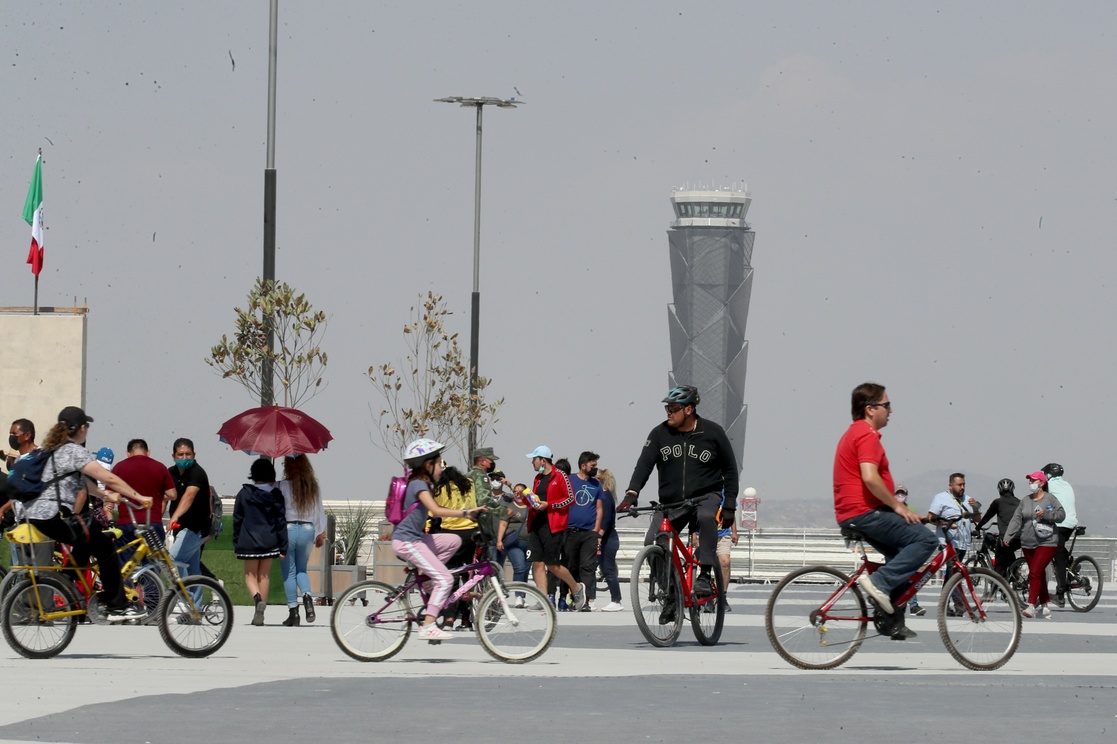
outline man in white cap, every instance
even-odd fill
[[[548,446],[541,445],[527,455],[536,473],[533,490],[537,497],[539,505],[536,509],[547,514],[537,514],[534,510],[529,512],[529,532],[528,539],[530,559],[533,564],[533,575],[537,586],[542,590],[547,586],[546,572],[548,571],[568,586],[573,594],[574,610],[579,610],[585,605],[586,597],[585,585],[575,581],[569,570],[563,564],[564,535],[567,525],[569,508],[574,501],[573,487],[567,475],[553,466],[553,452]]]

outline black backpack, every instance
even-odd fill
[[[54,478],[44,482],[42,478],[46,462],[53,459],[53,451],[38,449],[28,456],[16,461],[8,475],[8,493],[12,499],[25,503],[38,497],[45,489],[66,478],[80,472],[76,470],[60,474],[56,474]]]

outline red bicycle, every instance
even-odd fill
[[[839,666],[855,654],[866,637],[866,628],[871,621],[880,635],[890,637],[900,615],[884,613],[873,601],[871,614],[857,580],[862,574],[875,572],[882,564],[869,560],[864,544],[866,537],[855,530],[842,529],[848,547],[856,544],[862,555],[855,571],[849,576],[833,568],[820,565],[798,569],[781,580],[770,597],[765,616],[767,635],[778,654],[792,665],[804,669],[829,669]],[[938,633],[951,656],[968,669],[983,671],[999,669],[1012,657],[1020,641],[1022,616],[1010,585],[998,574],[986,568],[968,568],[961,564],[949,538],[925,567],[912,574],[903,593],[892,602],[901,609],[944,565],[953,567],[952,575],[945,581],[938,604]]]
[[[718,567],[714,566],[710,573],[713,594],[701,596],[694,593],[694,584],[701,567],[693,553],[694,532],[690,536],[690,545],[684,542],[667,517],[667,511],[696,507],[703,497],[668,505],[652,503],[649,507],[632,507],[621,514],[634,517],[642,513],[661,512],[663,516],[655,542],[643,548],[634,560],[630,583],[631,602],[638,626],[646,639],[654,646],[667,647],[675,643],[681,632],[684,617],[689,617],[695,636],[700,644],[709,646],[717,643],[723,630],[726,604],[724,578]]]

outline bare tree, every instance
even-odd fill
[[[430,292],[419,296],[420,304],[411,308],[411,320],[402,328],[408,353],[399,363],[385,363],[368,368],[368,376],[383,400],[383,406],[379,411],[370,403],[370,411],[376,421],[380,440],[379,446],[402,463],[402,451],[410,441],[423,437],[435,439],[458,451],[462,456],[462,462],[469,462],[465,450],[471,425],[476,424],[478,446],[496,421],[503,399],[487,402],[484,395],[491,378],[477,376],[477,397],[470,397],[470,370],[458,342],[458,334],[447,331],[446,322],[451,313],[441,295]]]
[[[261,370],[265,360],[271,360],[274,378],[273,389],[282,388],[283,406],[296,407],[319,392],[323,382],[322,374],[327,364],[327,355],[319,346],[327,326],[326,312],[315,310],[303,294],[297,294],[287,283],[258,280],[248,295],[248,309],[235,308],[236,330],[232,341],[225,334],[204,361],[225,378],[235,378],[258,401],[264,384]],[[275,337],[275,348],[267,347],[269,318]]]

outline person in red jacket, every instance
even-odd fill
[[[548,446],[540,446],[526,456],[531,459],[532,467],[536,472],[533,493],[537,496],[535,510],[546,513],[546,520],[541,513],[529,512],[529,558],[533,564],[533,574],[537,587],[544,589],[547,585],[547,571],[566,584],[572,592],[575,610],[579,610],[585,605],[586,597],[585,585],[575,581],[569,570],[563,564],[564,534],[567,526],[569,506],[574,502],[573,489],[568,476],[553,466],[553,453]]]

